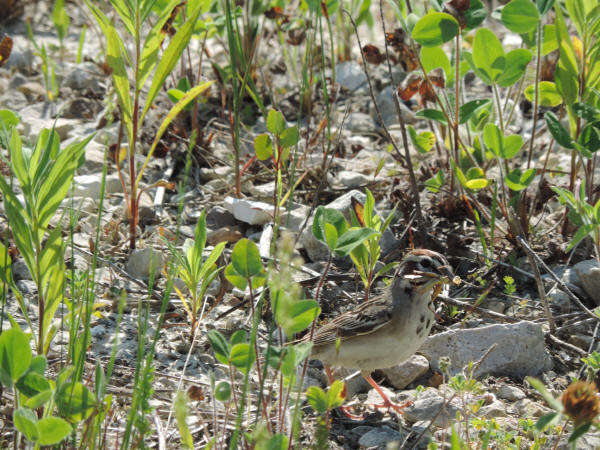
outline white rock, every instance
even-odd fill
[[[485,374],[510,376],[521,378],[530,375],[536,375],[550,368],[552,364],[545,346],[542,325],[527,321],[517,323],[492,325],[471,329],[462,329],[452,330],[429,337],[419,350],[429,361],[432,368],[439,369],[439,358],[449,356],[451,363],[449,370],[452,375],[459,373],[470,361],[475,362],[479,361],[492,345],[496,343],[496,348],[489,354],[475,372],[476,377]]]
[[[75,187],[74,195],[81,197],[86,197],[98,200],[100,196],[102,176],[102,173],[97,173],[93,174],[75,176],[73,180]],[[117,173],[106,176],[105,187],[105,194],[110,194],[122,191],[122,187]]]
[[[500,398],[513,402],[520,400],[526,397],[525,392],[518,388],[514,386],[504,384],[496,391],[496,395]]]
[[[273,207],[267,203],[234,198],[232,197],[226,197],[224,200],[223,207],[233,214],[233,216],[238,220],[253,225],[258,225],[266,223],[272,220],[273,216]]]
[[[332,181],[346,187],[351,188],[355,188],[366,185],[366,184],[373,179],[361,173],[352,171],[347,171],[343,170],[337,174]]]
[[[448,401],[438,394],[427,397],[418,399],[414,403],[403,410],[405,419],[409,422],[428,421],[432,421],[433,425],[438,427],[445,428],[449,426],[451,422],[455,420],[459,408],[453,403],[448,403]]]

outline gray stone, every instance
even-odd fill
[[[209,228],[216,229],[233,226],[236,224],[236,220],[231,212],[219,205],[215,205],[207,212],[206,219],[207,225]]]
[[[598,305],[600,305],[600,263],[594,259],[593,259],[580,262],[573,267],[579,278],[579,285],[594,302]]]
[[[367,81],[366,75],[362,67],[357,63],[353,61],[345,61],[347,62],[338,63],[335,68],[336,74],[336,80],[340,86],[349,90],[355,90],[366,85]]]
[[[513,402],[520,400],[526,397],[525,392],[518,388],[514,386],[503,384],[496,390],[496,394],[499,398],[507,400]]]
[[[447,428],[455,418],[459,408],[453,403],[449,403],[441,396],[436,394],[430,396],[418,399],[414,403],[403,410],[405,419],[409,422],[430,421],[437,427]]]
[[[569,295],[557,287],[554,287],[548,291],[547,296],[549,300],[551,305],[557,308],[562,311],[567,311],[571,309],[571,301]]]
[[[332,177],[333,184],[339,184],[345,187],[350,188],[357,188],[365,185],[373,179],[368,176],[358,172],[344,170],[339,172],[335,177]]]
[[[27,99],[24,94],[16,90],[8,90],[5,94],[0,97],[0,107],[10,109],[14,111],[19,111],[23,109],[27,104]]]
[[[143,248],[141,249],[135,249],[131,254],[127,263],[127,271],[132,277],[143,279],[149,279],[151,271],[154,273],[154,280],[159,275],[163,265],[163,256],[160,251],[150,248]]]
[[[449,370],[452,375],[460,374],[469,361],[475,362],[479,361],[492,345],[496,344],[495,349],[491,351],[477,369],[474,375],[492,374],[502,376],[510,376],[520,378],[530,375],[536,375],[550,368],[552,364],[550,357],[545,348],[544,335],[541,324],[526,321],[510,324],[500,324],[471,329],[462,329],[452,330],[429,337],[419,350],[429,361],[432,368],[439,370],[439,358],[449,356],[451,363]]]
[[[388,86],[376,95],[376,100],[385,125],[388,126],[398,124],[398,116],[393,97],[394,93],[392,86]],[[400,107],[402,116],[406,123],[415,123],[415,118],[414,113],[400,100]],[[375,107],[371,104],[370,112],[375,121],[379,124],[379,119]]]
[[[97,115],[102,109],[102,105],[96,100],[83,97],[68,99],[63,106],[62,117],[69,119],[73,119],[90,120],[95,119]]]
[[[24,74],[28,74],[31,73],[34,59],[33,51],[29,49],[22,50],[22,49],[13,48],[9,58],[8,58],[4,67],[7,69],[14,67],[20,72]]]
[[[360,447],[367,448],[386,446],[393,442],[401,442],[405,437],[405,435],[396,430],[386,426],[372,429],[360,437],[358,442]]]
[[[27,78],[22,75],[19,73],[15,73],[12,77],[9,84],[9,88],[12,89],[16,89],[27,82]]]
[[[372,117],[365,113],[357,112],[349,114],[344,124],[344,128],[350,132],[360,134],[373,133],[375,129],[375,123]]]
[[[102,173],[97,173],[93,174],[75,176],[73,180],[75,187],[74,196],[86,197],[98,200],[100,196],[102,177]],[[122,187],[117,173],[106,176],[105,187],[105,195],[116,193],[121,191]]]
[[[89,90],[96,94],[101,94],[105,92],[105,87],[100,75],[99,71],[96,65],[92,63],[85,63],[74,67],[70,72],[67,73],[64,82],[64,86],[68,87],[74,90]]]
[[[412,357],[400,364],[391,368],[381,370],[392,385],[398,389],[403,389],[415,380],[426,373],[429,369],[429,363],[427,359],[420,355],[413,355]]]
[[[488,419],[500,417],[505,417],[508,415],[506,410],[506,406],[502,402],[498,400],[494,400],[491,404],[483,406],[478,412],[478,417],[484,417]]]

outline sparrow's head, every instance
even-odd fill
[[[436,252],[425,249],[417,249],[411,251],[405,255],[398,268],[396,277],[402,289],[415,289],[420,293],[424,294],[431,290],[433,291],[432,300],[441,292],[443,286],[451,283],[457,285],[460,283],[460,278],[455,276],[450,265],[444,256]]]

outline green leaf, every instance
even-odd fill
[[[265,133],[257,136],[254,141],[256,155],[259,160],[266,160],[272,157],[272,141],[270,135]]]
[[[501,75],[497,80],[498,84],[503,87],[510,87],[520,79],[525,72],[528,65],[532,58],[532,53],[526,49],[515,49],[506,54],[505,69]]]
[[[50,385],[48,381],[44,376],[34,372],[28,372],[19,379],[16,384],[19,391],[23,394],[28,397],[32,397],[40,393],[51,389]]]
[[[535,30],[540,20],[540,17],[538,9],[530,0],[513,0],[502,9],[501,19],[504,25],[510,30],[516,33],[523,34]]]
[[[335,380],[331,385],[327,393],[327,406],[328,410],[336,408],[344,404],[345,396],[345,387],[343,382],[339,380]]]
[[[282,327],[287,335],[291,335],[304,330],[317,318],[320,313],[320,309],[317,303],[313,300],[301,300],[293,302],[289,308],[282,308],[277,311],[276,318],[278,325]]]
[[[573,105],[573,110],[577,116],[582,118],[588,122],[594,122],[600,120],[600,110],[592,105],[587,103],[582,102],[578,102]]]
[[[438,46],[454,38],[458,33],[459,29],[459,25],[456,19],[449,14],[438,12],[430,12],[419,20],[412,31],[412,38],[422,46]]]
[[[563,411],[563,406],[561,402],[553,397],[547,390],[541,380],[531,377],[526,377],[526,379],[532,387],[538,391],[540,395],[541,395],[551,408],[560,413],[564,412]]]
[[[588,432],[592,424],[593,423],[589,422],[578,426],[574,429],[568,440],[569,443],[573,443],[575,442],[586,433]]]
[[[347,256],[351,251],[362,243],[371,236],[380,234],[377,231],[370,228],[366,228],[352,229],[349,230],[339,237],[335,251],[338,255],[343,256]]]
[[[478,26],[487,18],[488,12],[486,8],[480,0],[471,0],[470,5],[468,10],[464,12],[464,16],[466,25],[466,30],[470,30],[475,28]]]
[[[229,363],[230,349],[230,345],[222,334],[218,331],[213,329],[208,331],[207,336],[215,353],[216,359],[220,362],[227,365]]]
[[[542,16],[546,14],[549,10],[550,11],[555,2],[555,0],[536,0],[536,4],[539,11]]]
[[[483,139],[486,146],[496,157],[502,157],[502,153],[504,141],[504,138],[501,131],[498,126],[492,123],[488,123],[485,127],[483,133]]]
[[[285,129],[281,134],[279,142],[281,146],[285,148],[289,148],[294,146],[298,143],[299,139],[299,133],[297,128],[295,125]]]
[[[338,236],[337,231],[334,225],[330,223],[323,223],[324,228],[325,240],[328,247],[331,252],[337,247]]]
[[[548,111],[544,115],[548,129],[558,144],[565,148],[570,149],[574,149],[574,144],[572,138],[562,125],[556,115],[550,111]]]
[[[543,26],[543,32],[542,55],[543,57],[554,51],[558,49],[558,44],[556,34],[556,28],[554,24],[548,24]]]
[[[146,157],[144,163],[139,171],[136,180],[136,186],[138,186],[142,178],[144,171],[151,159],[154,151],[160,140],[170,124],[185,107],[190,102],[196,97],[208,89],[213,83],[213,81],[207,81],[196,86],[187,92],[185,94],[175,105],[173,105],[161,123]]]
[[[600,149],[600,120],[599,122],[591,123],[586,124],[581,131],[578,141],[578,144],[582,146],[586,151],[591,152],[595,152]]]
[[[486,28],[479,28],[476,33],[473,44],[472,60],[474,65],[475,72],[482,80],[486,84],[490,85],[498,80],[505,70],[506,64],[506,59],[502,45],[496,35],[490,30]]]
[[[562,96],[558,91],[555,83],[547,81],[542,81],[537,85],[539,86],[538,97],[538,105],[544,107],[554,107],[562,104],[563,100]],[[531,102],[533,102],[535,97],[535,83],[525,88],[524,93],[525,97]]]
[[[246,373],[247,368],[253,364],[255,357],[254,350],[250,344],[246,343],[238,343],[231,348],[230,359],[231,364],[237,368],[243,373]]]
[[[231,283],[237,288],[243,291],[247,288],[248,284],[248,279],[242,276],[237,272],[232,263],[231,263],[226,266],[224,273],[227,280]]]
[[[0,371],[4,372],[13,383],[15,382],[25,373],[29,366],[32,358],[32,353],[27,336],[18,328],[11,328],[0,333]]]
[[[221,381],[216,385],[215,390],[215,399],[223,403],[228,402],[231,397],[231,387],[229,383],[225,381]]]
[[[425,187],[430,191],[434,193],[437,193],[443,185],[444,183],[444,179],[443,170],[438,170],[438,171],[435,175],[428,179],[425,183]]]
[[[7,109],[2,109],[4,110],[0,110],[0,130],[5,130],[3,129],[9,130],[17,126],[20,121],[19,117],[16,113],[12,111]]]
[[[422,154],[428,153],[434,146],[436,141],[436,137],[434,133],[430,131],[425,131],[418,134],[414,128],[410,124],[408,127],[409,135],[414,146],[417,151]]]
[[[15,426],[17,430],[23,434],[27,439],[33,442],[37,441],[39,437],[39,431],[37,427],[38,420],[36,415],[34,411],[28,409],[21,408],[14,410],[13,417],[13,421]]]
[[[460,106],[459,111],[459,123],[464,124],[472,117],[476,110],[484,105],[491,103],[491,100],[487,99],[479,99],[477,100],[473,100],[466,103]]]
[[[518,135],[511,135],[504,138],[502,157],[508,159],[513,158],[519,151],[523,145],[523,140],[522,136]]]
[[[258,249],[254,242],[244,238],[237,242],[232,252],[231,263],[239,275],[245,278],[249,278],[261,274],[263,271],[262,263]]]
[[[447,78],[451,70],[450,62],[446,53],[440,46],[434,46],[430,47],[422,47],[420,51],[420,57],[424,72],[429,73],[433,70],[437,68],[442,68]]]
[[[58,417],[46,417],[39,420],[37,426],[39,433],[39,438],[37,442],[41,445],[48,446],[57,444],[64,440],[72,431],[71,425],[66,421]]]
[[[569,32],[560,8],[555,8],[555,28],[559,51],[559,59],[556,67],[555,80],[558,89],[563,96],[564,100],[567,105],[573,104],[577,98],[579,93],[578,66],[577,58]]]
[[[64,417],[73,423],[77,423],[89,417],[95,409],[96,402],[93,393],[85,386],[80,382],[71,382],[61,385],[56,394],[55,399],[60,415]]]
[[[569,243],[567,247],[567,251],[571,250],[578,244],[587,236],[590,235],[595,230],[596,226],[592,224],[587,224],[581,226],[574,235],[572,239]]]
[[[338,236],[342,234],[346,231],[348,226],[346,220],[341,212],[330,208],[326,208],[322,206],[319,206],[315,213],[312,230],[315,237],[322,242],[326,243],[326,239],[324,231],[324,223],[331,223],[336,228]]]
[[[200,3],[196,8],[188,17],[186,21],[171,39],[168,46],[164,52],[157,65],[146,100],[139,120],[141,124],[147,112],[153,103],[156,96],[162,88],[167,77],[179,60],[184,50],[187,46],[192,35],[194,25],[199,16],[202,11],[202,6]]]
[[[316,386],[310,386],[306,392],[306,396],[307,400],[312,408],[319,414],[323,414],[327,412],[328,408],[328,402],[327,397],[324,391],[320,388]]]
[[[519,168],[515,168],[509,173],[505,177],[505,181],[507,185],[511,190],[516,191],[520,191],[528,187],[531,182],[534,178],[536,173],[536,169],[529,169],[524,172],[522,172]]]
[[[274,109],[270,109],[268,113],[266,122],[266,126],[267,130],[276,136],[280,136],[285,129],[286,125],[285,120],[282,113]]]
[[[443,125],[447,125],[446,117],[444,115],[442,111],[435,109],[423,109],[416,112],[415,115],[416,117],[430,120],[434,120]]]
[[[40,393],[29,398],[25,401],[23,405],[28,408],[32,409],[36,409],[44,405],[52,398],[53,394],[53,390],[47,390]]]

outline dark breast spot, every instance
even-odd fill
[[[423,330],[423,327],[422,326],[418,326],[416,330],[418,336],[420,336]]]
[[[420,321],[422,324],[425,320],[425,317],[426,316],[422,315],[420,317]]]
[[[431,318],[428,318],[426,324],[426,328],[428,328],[429,330],[431,322]]]

